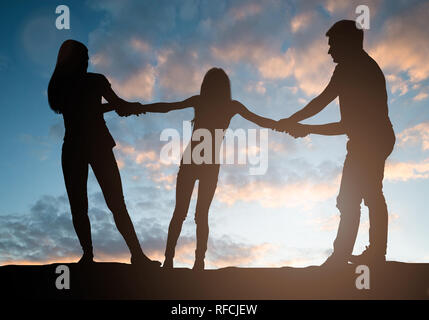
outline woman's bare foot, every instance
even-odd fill
[[[131,263],[132,265],[136,265],[141,267],[158,268],[160,267],[161,263],[158,261],[153,260],[149,259],[146,255],[142,254],[137,254],[139,255],[132,255],[131,258]]]

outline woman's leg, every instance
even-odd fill
[[[144,256],[145,260],[149,260],[143,253],[133,225],[125,205],[121,180],[119,171],[112,149],[107,148],[105,149],[97,150],[92,153],[90,161],[93,171],[101,188],[108,207],[112,212],[116,226],[123,237],[132,255],[132,260]]]
[[[64,144],[62,154],[62,168],[67,192],[70,204],[73,224],[84,254],[83,260],[92,260],[93,256],[93,251],[91,235],[91,228],[88,213],[87,185],[88,169],[88,162],[85,153],[78,149]]]
[[[175,253],[175,249],[179,235],[180,235],[183,223],[186,217],[189,207],[191,197],[195,182],[193,167],[183,167],[189,165],[182,165],[179,169],[176,184],[176,203],[172,218],[169,225],[167,241],[165,253],[165,261],[163,266],[167,268],[173,268],[173,260]]]
[[[200,270],[204,269],[204,260],[207,247],[208,237],[209,233],[208,216],[210,206],[216,190],[218,177],[218,169],[214,168],[211,168],[205,172],[199,179],[198,196],[196,207],[195,219],[196,225],[196,232],[197,242],[195,254],[196,258],[193,269]]]

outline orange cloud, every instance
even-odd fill
[[[121,97],[125,99],[136,99],[151,100],[155,84],[155,71],[154,67],[148,64],[147,65],[128,77],[125,81],[120,81],[115,78],[110,78],[113,90]]]
[[[425,179],[429,178],[429,158],[419,162],[387,162],[385,170],[385,179],[392,181],[406,181],[416,179]]]
[[[386,76],[386,80],[390,83],[392,93],[400,92],[399,93],[399,95],[403,95],[407,93],[409,89],[408,81],[401,78],[401,77],[394,74],[389,74]]]
[[[246,61],[254,64],[262,77],[268,79],[283,79],[292,76],[296,79],[298,87],[308,95],[320,93],[327,84],[332,73],[334,66],[328,54],[328,47],[326,38],[324,36],[302,48],[290,48],[284,53],[269,52],[266,48],[258,43],[234,43],[223,48],[215,47],[211,48],[212,53],[215,58],[231,63],[241,61]]]
[[[269,208],[284,207],[300,207],[309,208],[313,206],[317,203],[325,201],[333,197],[337,194],[339,188],[340,176],[331,181],[319,182],[302,181],[283,185],[273,185],[268,182],[262,181],[253,181],[241,186],[229,184],[220,184],[217,190],[216,199],[231,206],[239,201],[250,202],[254,201],[258,202],[261,206]]]
[[[295,63],[295,58],[292,50],[290,49],[283,55],[269,57],[259,62],[258,70],[264,78],[271,79],[280,79],[288,77],[292,74]]]
[[[122,167],[125,165],[123,158],[127,158],[132,160],[136,164],[140,165],[141,164],[145,164],[146,167],[151,168],[159,168],[159,166],[153,166],[160,163],[159,158],[155,150],[136,150],[134,147],[118,142],[115,147],[115,151],[118,155],[118,163],[121,163]]]
[[[291,29],[293,33],[295,33],[308,27],[310,23],[313,16],[313,13],[309,12],[305,12],[294,17],[293,18],[291,21]]]
[[[141,39],[136,38],[132,38],[130,41],[132,47],[136,50],[142,52],[148,52],[151,48],[151,46],[145,41]]]
[[[158,63],[156,69],[160,86],[164,88],[168,94],[174,93],[181,94],[198,94],[204,75],[212,66],[207,63],[202,63],[200,56],[196,51],[184,52],[177,52],[172,49],[163,49],[157,56]]]
[[[429,18],[429,2],[416,5],[413,9],[389,19],[385,24],[383,33],[376,39],[377,41],[371,49],[370,53],[381,66],[383,68],[397,73],[402,72],[407,72],[411,82],[417,82],[425,80],[429,77],[429,65],[427,62],[427,58],[429,50],[429,39],[427,36],[427,22]]]
[[[420,101],[425,99],[429,97],[429,94],[425,92],[420,92],[420,93],[416,95],[413,99],[415,101]]]
[[[355,10],[357,6],[363,4],[367,5],[370,9],[370,16],[372,20],[377,12],[379,7],[383,0],[368,0],[364,1],[360,0],[351,0],[347,1],[341,0],[326,0],[324,4],[325,9],[332,14],[340,15],[346,18],[352,19],[356,18]]]
[[[413,127],[406,129],[397,135],[398,143],[400,146],[411,145],[421,143],[423,151],[429,150],[429,122],[425,122],[418,124]]]

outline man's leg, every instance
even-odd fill
[[[386,203],[382,189],[382,183],[384,172],[385,158],[380,158],[378,159],[373,159],[371,163],[368,166],[368,170],[367,179],[364,190],[364,200],[369,209],[369,220],[370,224],[369,235],[370,246],[360,255],[351,257],[351,261],[356,263],[367,264],[385,262],[385,257],[387,245],[388,227],[388,212]]]
[[[337,198],[337,208],[339,209],[341,216],[336,238],[334,242],[334,250],[332,254],[325,263],[324,265],[328,265],[332,263],[337,264],[346,263],[351,255],[353,250],[358,231],[360,220],[360,205],[362,198],[359,183],[359,174],[360,176],[359,164],[356,160],[353,155],[349,153],[345,159],[339,194]]]
[[[385,256],[387,247],[388,227],[388,212],[386,202],[382,191],[381,190],[372,197],[366,203],[369,209],[369,216],[370,224],[369,237],[370,247],[372,248],[381,255]]]

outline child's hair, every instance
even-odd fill
[[[202,98],[207,101],[226,101],[231,100],[231,90],[230,81],[227,75],[223,69],[219,68],[211,68],[205,75],[201,87],[200,94]]]
[[[48,87],[48,101],[52,110],[57,113],[62,113],[63,111],[65,99],[64,95],[72,82],[79,76],[85,73],[88,66],[88,50],[84,44],[75,40],[66,40],[60,47],[55,68],[50,80]]]

